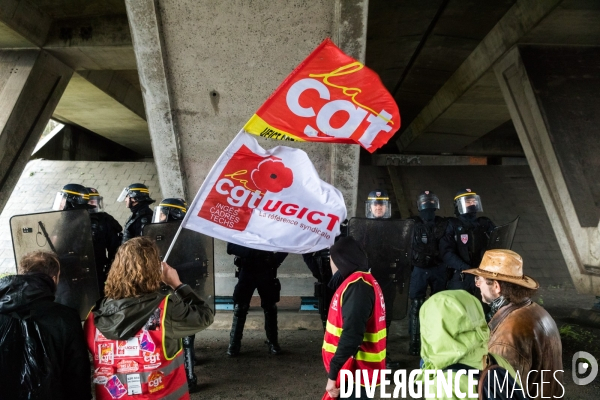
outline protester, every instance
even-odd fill
[[[95,372],[93,377],[97,399],[134,398],[138,394],[144,395],[146,399],[179,398],[189,395],[184,364],[181,339],[194,334],[213,323],[213,314],[209,306],[193,292],[189,286],[181,283],[176,270],[163,261],[162,270],[157,247],[148,237],[137,237],[129,240],[120,247],[110,270],[105,289],[106,297],[98,302],[88,317],[84,327],[89,349],[93,355]],[[159,290],[161,279],[174,290],[175,295],[162,295]]]
[[[469,375],[462,375],[459,379],[459,388],[455,386],[455,374],[450,381],[447,377],[451,371],[475,369],[482,370],[486,367],[483,360],[488,354],[487,343],[490,333],[483,312],[481,302],[464,290],[449,290],[436,293],[426,301],[420,309],[421,331],[421,354],[423,362],[422,370],[443,371],[447,381],[451,382],[451,397],[442,389],[442,396],[437,396],[437,375],[433,375],[433,383],[428,392],[435,395],[433,397],[424,395],[424,398],[451,399],[458,399],[457,390],[468,395],[469,389],[473,394],[478,392],[476,385],[469,386]],[[507,370],[511,377],[515,378],[515,371],[504,358],[493,354],[494,359],[499,366]]]
[[[369,379],[372,379],[374,370],[385,369],[386,343],[386,331],[385,306],[381,289],[376,281],[368,270],[368,259],[360,244],[351,237],[341,237],[331,248],[331,267],[333,275],[330,284],[335,291],[330,307],[322,350],[323,361],[328,375],[326,391],[331,398],[338,398],[340,391],[337,380],[342,366],[348,366],[347,360],[353,357],[349,370],[363,369],[368,371]],[[360,393],[353,393],[358,399],[367,398],[363,388]]]
[[[523,273],[523,261],[520,255],[510,250],[499,249],[486,251],[479,268],[463,271],[466,273],[475,275],[477,285],[481,291],[482,301],[492,305],[493,318],[489,322],[491,333],[488,347],[490,352],[503,356],[519,373],[527,387],[529,398],[554,397],[563,397],[564,389],[561,383],[563,379],[562,346],[560,335],[555,322],[546,310],[530,299],[539,287],[539,283]]]
[[[90,365],[80,320],[76,310],[53,301],[60,274],[60,265],[57,255],[48,252],[36,251],[26,255],[19,261],[18,274],[0,278],[0,397],[8,399],[91,399]]]

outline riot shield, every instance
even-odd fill
[[[169,256],[168,264],[177,270],[180,280],[191,287],[198,295],[210,305],[211,309],[215,312],[214,251],[214,238],[186,229],[182,229]],[[161,260],[168,250],[182,221],[173,221],[175,222],[158,223],[145,225],[143,229],[143,235],[152,239],[158,245]]]
[[[79,210],[57,211],[13,216],[10,220],[11,233],[15,257],[17,265],[22,256],[31,252],[41,250],[54,252],[58,255],[60,262],[60,276],[56,293],[56,302],[63,304],[78,310],[81,320],[85,319],[88,313],[100,296],[95,264],[90,219],[88,211],[84,209]]]
[[[491,234],[488,243],[487,250],[496,249],[511,249],[519,220],[519,215],[513,221],[505,225],[499,226],[494,229]]]
[[[352,218],[348,224],[348,235],[354,237],[364,248],[369,259],[369,266],[373,275],[380,285],[384,294],[386,305],[386,312],[391,314],[393,320],[399,320],[406,317],[409,301],[408,295],[409,291],[411,249],[414,220],[382,219]]]

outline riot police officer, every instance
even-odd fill
[[[391,205],[389,197],[387,191],[381,190],[370,191],[367,200],[365,204],[365,214],[366,218],[373,219],[386,219],[391,218]]]
[[[88,209],[93,208],[88,205],[89,199],[89,191],[83,185],[70,183],[64,186],[56,195],[51,209],[57,211],[61,210],[82,209]]]
[[[161,201],[154,211],[152,219],[152,223],[162,223],[166,222],[179,221],[183,220],[187,212],[187,204],[184,199],[178,198],[166,198]],[[189,393],[198,392],[200,388],[197,382],[197,377],[194,371],[196,361],[194,350],[194,345],[195,335],[183,337],[182,341],[184,354],[184,362]],[[177,269],[177,264],[172,266]]]
[[[63,279],[60,279],[57,286],[56,297],[61,303],[79,307],[80,303],[84,303],[90,300],[95,301],[98,294],[95,289],[103,286],[100,281],[92,282],[85,282],[84,266],[86,257],[85,250],[86,245],[92,238],[91,232],[87,230],[81,219],[76,223],[70,222],[68,228],[70,233],[60,231],[65,228],[60,226],[56,232],[47,232],[44,227],[43,232],[51,248],[59,257]],[[94,207],[89,204],[89,191],[84,185],[69,183],[62,188],[56,195],[51,209],[57,211],[76,210],[89,210]],[[98,272],[101,268],[96,267],[96,275],[91,280],[100,279]],[[94,287],[94,294],[85,291],[85,287]],[[76,238],[81,240],[72,240]]]
[[[88,209],[90,215],[93,245],[100,292],[101,296],[104,297],[104,284],[108,275],[109,270],[117,250],[121,243],[122,229],[121,225],[109,214],[104,212],[103,203],[103,198],[95,188],[87,187],[89,198],[88,205],[92,207]]]
[[[234,309],[233,321],[230,336],[230,341],[227,352],[229,356],[234,357],[238,355],[240,351],[244,327],[252,296],[257,288],[261,301],[261,306],[264,310],[265,320],[264,324],[267,340],[268,350],[270,354],[278,355],[282,352],[278,342],[277,311],[276,303],[280,300],[281,285],[277,277],[277,270],[286,257],[287,253],[257,250],[228,242],[227,253],[235,255],[234,263],[237,268],[236,276],[238,280],[233,293]]]
[[[387,191],[378,189],[370,192],[365,203],[365,214],[367,219],[390,219],[392,214],[391,209],[391,203]],[[389,330],[392,321],[393,311],[393,307],[396,296],[396,285],[394,281],[389,279],[387,270],[384,268],[374,268],[371,266],[371,272],[380,285],[383,293],[386,307],[386,328]],[[388,353],[386,357],[386,369],[396,369],[400,367],[399,363],[392,360]]]
[[[454,211],[457,218],[448,218],[448,224],[445,235],[440,241],[440,251],[443,261],[448,266],[450,276],[447,287],[449,289],[463,289],[480,298],[479,290],[475,285],[474,276],[470,274],[462,274],[463,270],[478,267],[488,244],[489,236],[496,226],[488,217],[477,217],[477,213],[483,211],[480,196],[470,189],[464,189],[458,191],[454,199]]]
[[[134,183],[125,188],[124,188],[117,201],[121,202],[125,201],[126,207],[130,209],[132,214],[126,222],[123,231],[122,243],[124,243],[130,239],[142,235],[143,227],[152,221],[153,212],[150,208],[149,205],[155,202],[150,196],[148,187],[146,185],[139,183]]]
[[[411,247],[412,251],[412,257],[411,262],[412,268],[409,291],[409,297],[411,302],[409,314],[409,355],[420,355],[420,332],[419,311],[425,300],[428,285],[431,289],[430,296],[445,289],[447,279],[446,268],[439,253],[439,242],[445,233],[447,222],[444,218],[434,215],[440,207],[439,198],[431,191],[426,190],[417,195],[417,208],[420,215],[411,217],[415,222]]]
[[[152,223],[168,222],[175,221],[179,221],[183,220],[186,214],[187,210],[187,204],[184,199],[178,198],[167,198],[163,199],[155,209],[153,215]]]

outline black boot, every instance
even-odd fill
[[[419,311],[425,300],[424,298],[416,298],[411,300],[411,307],[409,313],[409,336],[410,340],[409,345],[409,354],[416,356],[420,355],[420,349],[421,345],[420,340],[420,330]]]
[[[281,353],[281,349],[278,343],[278,337],[277,314],[277,306],[274,304],[270,306],[263,307],[264,311],[265,319],[265,333],[266,331],[268,349],[269,353],[274,355],[278,355]]]
[[[195,339],[195,335],[191,335],[193,336],[188,336],[192,339],[191,340],[192,349],[194,349],[194,353],[193,351],[194,357],[194,364],[195,366],[200,364],[201,363],[200,359],[196,356],[194,344]]]
[[[228,356],[234,357],[238,355],[240,351],[241,345],[241,341],[243,334],[244,327],[249,307],[249,304],[234,304],[234,313],[232,326],[230,334],[230,343],[227,352]]]
[[[194,371],[194,353],[193,340],[194,336],[183,337],[182,341],[184,354],[184,364],[188,386],[189,393],[193,393],[198,391],[199,387],[197,383],[197,377]]]

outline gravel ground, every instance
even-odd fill
[[[268,355],[263,330],[255,329],[245,330],[240,357],[230,358],[225,355],[229,339],[227,330],[210,329],[198,334],[196,341],[197,354],[202,362],[195,369],[202,387],[201,391],[191,395],[193,399],[321,399],[326,382],[326,375],[321,359],[322,332],[318,330],[280,330],[280,343],[284,352],[279,356]],[[597,400],[600,396],[600,376],[586,386],[575,385],[572,378],[571,359],[574,352],[582,350],[590,353],[600,360],[600,329],[581,326],[570,318],[571,312],[578,307],[590,308],[594,300],[593,296],[577,294],[571,285],[541,289],[537,299],[554,317],[559,327],[570,324],[574,334],[563,337],[565,380],[565,399]],[[407,319],[393,323],[389,336],[388,352],[404,368],[410,370],[418,368],[419,358],[405,355],[408,344]],[[302,320],[307,317],[289,309],[282,312]],[[218,318],[225,322],[231,320],[231,313],[221,312]]]

